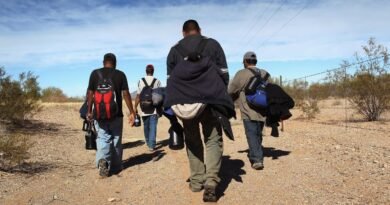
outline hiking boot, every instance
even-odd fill
[[[264,169],[264,165],[263,162],[256,162],[252,164],[252,168],[256,170],[260,170]]]
[[[217,202],[216,187],[218,187],[214,184],[207,184],[204,186],[203,201],[206,202]]]
[[[100,159],[98,163],[99,173],[100,176],[103,177],[108,177],[109,175],[109,171],[108,162],[104,159]]]

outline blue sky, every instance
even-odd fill
[[[370,37],[375,37],[380,44],[390,47],[390,29],[388,21],[390,17],[390,1],[348,0],[343,1],[335,0],[281,0],[253,1],[249,0],[201,1],[168,0],[164,1],[138,0],[127,1],[123,0],[88,0],[84,1],[68,0],[0,0],[0,64],[12,75],[29,70],[40,76],[40,87],[56,86],[63,89],[68,96],[79,96],[84,95],[90,72],[94,69],[100,67],[103,55],[108,52],[116,53],[118,60],[118,68],[124,71],[127,75],[131,91],[135,90],[136,83],[144,74],[144,69],[147,64],[155,64],[156,76],[165,82],[166,72],[166,56],[171,46],[182,38],[181,28],[184,21],[191,18],[199,21],[203,35],[217,39],[225,50],[232,77],[241,67],[242,55],[249,50],[255,51],[259,58],[259,66],[265,68],[274,76],[282,75],[284,79],[291,79],[337,67],[342,59],[352,59],[354,52],[359,51]],[[315,81],[324,76],[319,76],[308,80]]]

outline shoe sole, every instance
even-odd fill
[[[254,168],[252,169],[259,170],[263,170],[264,168],[264,166],[255,167],[257,166],[251,168]]]
[[[105,159],[100,159],[98,164],[99,170],[99,174],[101,177],[105,177],[104,178],[109,176],[109,171],[107,161],[103,160]]]
[[[204,188],[203,201],[206,202],[217,202],[216,189],[217,188],[213,186],[209,186],[205,185]]]

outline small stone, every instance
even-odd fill
[[[112,198],[108,198],[108,202],[116,202],[120,201],[120,199],[111,197]]]
[[[341,146],[340,145],[336,145],[335,148],[337,150],[341,148]]]
[[[380,162],[378,160],[374,160],[374,161],[372,162],[376,164]]]
[[[53,195],[53,199],[56,200],[60,198],[56,195]]]

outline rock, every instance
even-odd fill
[[[378,160],[374,160],[373,163],[376,164],[380,162]]]
[[[121,200],[118,198],[110,197],[112,198],[108,198],[108,202],[117,202]]]
[[[53,194],[53,199],[56,200],[60,198],[55,194],[54,196]]]
[[[338,150],[342,147],[339,145],[335,145],[335,149]]]

